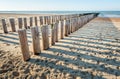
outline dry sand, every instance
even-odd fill
[[[0,35],[0,79],[8,79],[6,78],[12,79],[16,78],[25,79],[120,79],[120,21],[115,19],[116,18],[111,18],[112,20],[104,18],[96,18],[77,31],[71,34],[58,42],[53,46],[47,50],[43,51],[39,56],[34,56],[32,55],[31,59],[27,62],[23,62],[19,44],[18,36],[17,33],[1,34]],[[31,44],[31,37],[29,32],[28,31],[29,40],[29,44]]]

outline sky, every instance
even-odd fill
[[[22,11],[20,10],[25,11],[23,10],[28,11],[34,11],[32,10],[37,11],[63,11],[65,10],[70,11],[74,11],[72,10],[77,11],[100,11],[98,10],[102,11],[106,11],[104,10],[110,11],[108,10],[120,11],[120,0],[0,0],[0,11],[10,11],[14,10],[15,11]]]

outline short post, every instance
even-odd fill
[[[52,46],[52,32],[51,25],[48,25],[48,31],[49,43],[49,47]]]
[[[37,21],[37,17],[34,17],[35,22],[35,26],[38,26]]]
[[[68,30],[68,34],[70,34],[70,20],[67,20]]]
[[[65,32],[64,21],[61,21],[61,39],[63,39],[65,35]]]
[[[22,22],[22,18],[18,18],[18,23],[19,29],[21,29],[23,24]]]
[[[53,24],[51,25],[52,31],[52,45],[54,45],[55,44],[56,36],[55,26]]]
[[[18,30],[19,38],[20,43],[21,47],[22,54],[23,56],[23,60],[26,61],[30,59],[30,56],[28,42],[26,32],[25,28],[24,30]]]
[[[54,26],[55,28],[55,32],[56,36],[55,34],[56,38],[55,36],[55,41],[58,42],[58,23],[53,24],[56,26]]]
[[[2,19],[2,24],[4,33],[8,33],[8,32],[5,19]]]
[[[64,20],[64,24],[65,30],[65,36],[68,36],[68,29],[67,20]]]
[[[40,43],[39,32],[39,27],[37,25],[36,27],[32,27],[31,30],[32,37],[33,49],[34,55],[39,55],[37,54],[41,53],[40,47]]]
[[[73,19],[71,17],[70,22],[70,31],[72,34],[73,30]]]
[[[37,30],[39,30],[39,34],[40,42],[40,49],[42,52],[43,48],[43,40],[41,27]]]
[[[48,25],[46,25],[41,27],[43,40],[43,49],[45,49],[45,50],[49,48],[49,35],[48,30],[49,32]]]
[[[59,21],[58,28],[58,40],[61,39],[61,27],[62,23],[63,22]]]
[[[53,24],[53,16],[50,16],[50,23]]]
[[[12,27],[12,32],[16,32],[15,24],[15,20],[13,18],[9,19],[10,21],[11,29]]]
[[[44,24],[47,24],[47,16],[44,16]]]
[[[30,25],[32,28],[33,24],[33,17],[30,17]]]
[[[40,21],[40,25],[43,25],[43,16],[41,16],[39,17]]]
[[[27,18],[22,19],[24,20],[24,28],[27,29],[28,28],[27,23]]]

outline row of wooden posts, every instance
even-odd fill
[[[4,34],[5,33],[11,32],[9,31],[8,30],[8,22],[10,27],[11,27],[11,31],[13,32],[16,32],[18,30],[16,29],[18,26],[18,29],[22,29],[23,28],[28,29],[33,26],[38,26],[45,25],[49,24],[47,25],[52,24],[59,21],[63,21],[63,20],[77,17],[82,16],[80,17],[84,16],[83,17],[86,15],[91,14],[93,13],[88,13],[84,14],[79,14],[65,15],[58,15],[44,16],[36,16],[27,18],[23,17],[25,18],[17,18],[17,23],[18,23],[16,26],[16,19],[15,21],[16,18],[5,19],[1,19],[3,30]],[[94,16],[96,16],[95,14]]]
[[[63,39],[64,37],[70,35],[68,34],[72,33],[77,30],[85,24],[87,23],[94,18],[98,16],[97,15],[96,13],[90,13],[92,14],[88,14],[83,16],[72,17],[64,20],[60,20],[55,22],[51,24],[41,25],[43,26],[37,26],[31,27],[32,43],[33,51],[34,55],[36,55],[40,54],[42,50],[46,50],[47,49],[51,46],[55,44],[56,41],[57,43],[59,39]],[[21,49],[23,57],[24,62],[25,61],[29,60],[31,55],[30,56],[30,52],[28,44],[26,29],[22,29],[18,30],[18,32],[20,41]]]

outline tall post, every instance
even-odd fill
[[[31,29],[32,39],[33,47],[34,55],[38,55],[41,51],[40,48],[40,44],[39,31],[39,27],[37,25],[36,27],[32,27]]]
[[[64,21],[61,21],[61,39],[63,39],[65,35],[65,32]]]
[[[33,24],[33,17],[30,17],[30,25],[32,28]]]
[[[48,25],[46,25],[41,27],[43,40],[43,49],[45,49],[45,50],[49,48],[49,35],[48,30],[49,32]]]
[[[61,39],[61,27],[62,23],[63,22],[59,21],[58,28],[58,40]]]
[[[58,41],[58,23],[53,24],[56,26],[54,26],[55,28],[55,35],[56,33],[55,37],[56,36],[55,38],[57,43]]]
[[[16,32],[15,23],[15,21],[12,17],[11,19],[9,19],[12,30],[12,32]]]
[[[24,28],[27,29],[28,28],[27,23],[27,18],[22,19],[24,20]]]
[[[2,24],[4,33],[8,33],[8,29],[7,28],[5,19],[2,19]]]
[[[29,48],[28,43],[26,32],[25,28],[24,30],[18,30],[19,38],[19,42],[20,40],[21,49],[24,62],[25,61],[29,60],[30,58]]]
[[[23,18],[18,18],[18,23],[19,29],[21,29],[23,24],[22,19]]]
[[[40,25],[43,25],[43,16],[41,16],[39,17],[40,21]]]
[[[37,17],[34,17],[35,25],[36,26],[38,26]]]
[[[49,36],[48,34],[49,38],[49,47],[52,46],[52,30],[51,25],[48,25],[48,32]]]
[[[51,25],[52,31],[52,45],[54,45],[56,40],[56,32],[54,24]]]
[[[68,27],[67,20],[64,20],[64,24],[65,30],[65,36],[68,36]]]

